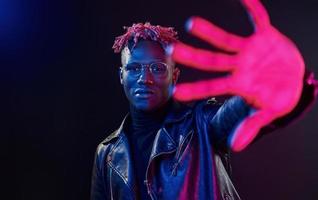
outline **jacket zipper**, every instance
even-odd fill
[[[174,165],[172,171],[172,173],[175,177],[176,173],[176,170],[179,163],[181,159],[180,155],[181,153],[182,148],[184,144],[188,137],[190,137],[190,138],[187,145],[189,145],[192,139],[193,133],[195,131],[191,130],[186,136],[179,147],[176,155],[176,161]],[[185,146],[183,153],[182,151],[182,155],[183,154],[186,148]]]
[[[113,200],[113,194],[112,181],[112,171],[114,170],[110,170],[109,174],[110,173],[109,177],[110,175],[110,182],[109,180],[110,184],[109,183],[110,187],[111,199],[112,200]]]
[[[162,152],[152,157],[152,159],[149,159],[149,160],[146,171],[146,180],[144,180],[145,185],[146,183],[147,191],[152,200],[156,199],[155,198],[151,190],[151,185],[148,180],[148,170],[151,163],[155,158],[163,154],[170,154],[176,151],[176,147],[175,149],[171,150],[172,151]]]

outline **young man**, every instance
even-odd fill
[[[288,57],[300,62],[298,68],[290,70],[286,79],[284,58],[280,55],[271,55],[270,62],[265,66],[249,68],[249,76],[243,75],[236,77],[241,81],[233,86],[226,80],[205,82],[176,86],[179,74],[179,70],[174,64],[171,58],[185,64],[203,69],[208,66],[216,70],[215,66],[224,64],[224,59],[229,66],[228,58],[223,55],[221,59],[217,59],[216,55],[203,50],[198,50],[179,43],[174,45],[172,50],[170,45],[177,42],[176,37],[177,33],[171,28],[139,23],[127,28],[125,34],[117,38],[113,47],[116,52],[121,52],[121,58],[120,81],[130,105],[130,113],[126,116],[118,130],[109,135],[97,148],[93,171],[91,200],[114,199],[241,199],[230,181],[229,150],[239,151],[275,125],[285,124],[302,111],[309,103],[308,98],[301,98],[301,92],[313,93],[315,80],[310,76],[305,76],[306,83],[303,89],[302,80],[304,76],[301,64],[302,60],[290,53]],[[193,18],[188,28],[190,32],[203,39],[208,40],[205,34],[221,33],[213,25],[199,18]],[[263,36],[268,41],[276,36],[275,45],[283,47],[287,44],[290,52],[290,43],[286,43],[270,26],[272,32],[261,35],[250,40],[244,41],[244,51],[240,54],[244,59],[244,66],[252,64],[244,53],[249,46],[249,42],[253,43],[253,52],[257,52],[255,46]],[[200,99],[224,93],[238,95],[221,104],[212,99],[202,100],[190,105],[182,104],[172,98],[183,100],[189,100]],[[241,46],[229,39],[235,38],[227,33],[222,32],[228,40],[213,37],[210,42],[224,47],[228,50],[238,50]],[[261,70],[266,69],[273,73],[272,66],[276,61],[282,65],[269,80],[263,81],[269,76]],[[238,58],[236,73],[243,69],[242,60]],[[255,17],[256,24],[263,26],[264,22]],[[262,61],[257,56],[253,55],[251,60]],[[280,92],[285,94],[286,100],[282,100]],[[272,100],[273,95],[277,96],[279,101]],[[245,82],[257,81],[251,85]],[[271,87],[273,83],[281,88]],[[312,89],[305,89],[309,84]],[[214,31],[203,32],[209,29]],[[288,87],[283,88],[286,82]],[[224,46],[224,41],[229,42]],[[267,103],[270,98],[271,104]],[[230,68],[222,66],[227,70]]]

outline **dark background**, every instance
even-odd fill
[[[245,36],[253,32],[246,13],[237,0],[147,1],[143,0],[122,1],[92,0],[31,0],[27,1],[17,0],[0,0],[0,67],[2,96],[10,98],[1,98],[3,102],[2,114],[4,114],[1,151],[2,159],[1,179],[7,185],[5,193],[11,195],[9,199],[47,200],[54,199],[89,199],[89,194],[91,170],[96,146],[109,133],[118,127],[127,111],[127,103],[122,91],[118,78],[119,55],[113,53],[111,47],[115,36],[123,33],[122,26],[138,22],[148,21],[166,26],[175,26],[180,35],[180,39],[193,45],[207,47],[201,42],[186,34],[183,28],[185,20],[192,15],[201,15],[229,31]],[[286,128],[277,131],[240,153],[233,155],[234,182],[242,198],[247,200],[290,199],[318,199],[317,183],[318,179],[318,154],[317,139],[318,107],[316,103],[306,115]],[[263,2],[270,13],[273,24],[296,43],[303,54],[307,68],[318,74],[317,38],[318,32],[318,6],[314,1],[268,0]],[[191,71],[184,69],[181,81],[194,79]],[[208,76],[195,72],[199,78]]]

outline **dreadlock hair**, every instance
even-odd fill
[[[113,48],[115,53],[119,53],[120,52],[127,46],[130,50],[134,48],[140,39],[141,40],[148,40],[155,41],[159,43],[160,43],[163,48],[167,47],[170,44],[179,40],[177,38],[177,32],[173,30],[175,29],[172,27],[163,27],[158,25],[156,26],[152,25],[148,22],[144,23],[140,23],[134,24],[130,27],[125,27],[127,26],[122,27],[126,30],[126,33],[120,36],[116,37],[112,48]]]

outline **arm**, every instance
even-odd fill
[[[251,111],[251,107],[247,105],[241,97],[237,96],[235,96],[225,101],[221,107],[218,110],[215,115],[211,114],[208,118],[208,123],[209,123],[212,140],[214,144],[215,145],[219,148],[221,147],[227,149],[227,140],[230,134],[238,125],[242,120],[248,116]]]
[[[220,71],[227,72],[229,75],[216,79],[199,81],[194,83],[185,83],[177,85],[174,95],[176,99],[184,101],[205,98],[209,96],[226,95],[238,96],[242,97],[249,106],[253,108],[235,127],[228,138],[228,144],[233,151],[241,151],[253,141],[264,128],[287,116],[295,110],[300,102],[306,87],[303,82],[306,78],[304,61],[301,54],[294,43],[288,38],[271,25],[269,17],[266,10],[262,5],[259,0],[241,0],[253,20],[255,31],[250,37],[243,37],[232,34],[225,31],[211,23],[199,17],[194,17],[189,20],[187,26],[190,33],[227,52],[232,52],[232,54],[222,53],[217,53],[202,49],[194,48],[188,45],[180,43],[175,44],[170,50],[171,55],[174,60],[187,66],[207,71]],[[220,119],[229,119],[232,117],[220,117]],[[316,82],[313,78],[311,82]],[[227,111],[226,115],[231,115]],[[230,127],[233,126],[230,122]]]

